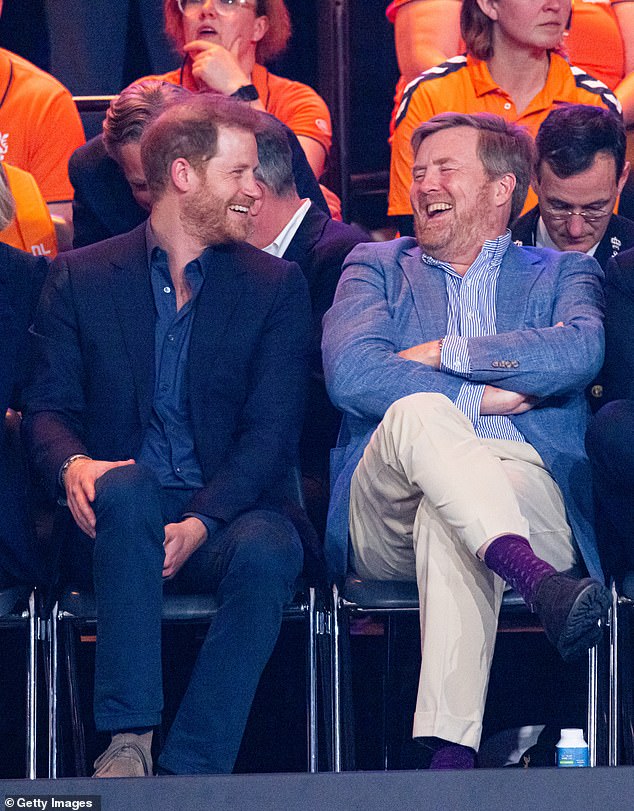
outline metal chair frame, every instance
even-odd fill
[[[0,589],[0,628],[13,628],[19,624],[27,624],[27,637],[26,720],[26,774],[29,779],[35,779],[37,775],[37,708],[38,640],[42,638],[38,614],[36,608],[36,593],[27,587],[15,586]],[[16,610],[17,606],[28,598],[28,607],[24,610]]]
[[[622,672],[619,662],[621,645],[619,639],[621,621],[620,614],[625,610],[631,610],[634,605],[634,599],[625,594],[619,594],[615,580],[612,578],[610,586],[612,600],[609,618],[609,700],[608,723],[608,766],[619,766],[620,749],[619,742],[619,735],[620,723],[624,716],[621,698],[621,684]],[[628,717],[628,725],[631,726],[633,719]],[[634,746],[634,741],[630,748]]]
[[[346,595],[347,588],[352,584],[363,586],[363,581],[357,578],[348,578],[341,593],[336,583],[332,589],[332,727],[333,771],[340,772],[343,768],[343,716],[344,708],[342,699],[343,647],[341,636],[341,612],[351,615],[379,614],[388,616],[387,664],[390,664],[390,620],[392,615],[418,614],[419,608],[415,583],[382,583],[378,581],[370,581],[374,595],[369,599],[353,599]],[[599,681],[598,670],[598,645],[588,652],[588,695],[587,728],[590,766],[597,766]],[[512,592],[507,592],[504,597],[501,612],[502,619],[517,615],[526,616],[528,611],[520,596]],[[382,600],[375,592],[383,586],[391,585],[390,599]],[[386,735],[383,755],[384,767],[387,771],[389,755]],[[383,703],[383,727],[387,728],[386,713],[386,701]]]
[[[84,733],[77,682],[74,632],[79,628],[96,625],[96,613],[93,595],[69,589],[61,597],[51,613],[48,654],[50,663],[49,702],[50,750],[49,777],[57,778],[58,752],[57,734],[58,726],[58,706],[59,656],[62,651],[67,676],[76,769],[80,777],[86,773],[86,754]],[[318,634],[323,633],[326,626],[323,617],[323,610],[318,604],[318,595],[315,587],[307,587],[301,594],[300,599],[288,604],[284,611],[283,620],[306,620],[306,661],[307,771],[313,773],[318,772],[318,744],[317,649]],[[165,595],[163,609],[163,623],[190,624],[212,623],[217,610],[216,600],[210,595]],[[63,645],[58,644],[58,622],[63,631],[59,636],[63,639]]]

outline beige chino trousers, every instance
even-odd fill
[[[383,580],[416,580],[419,592],[422,661],[412,736],[434,736],[479,749],[483,715],[504,582],[475,556],[486,541],[511,532],[528,538],[535,553],[562,571],[575,565],[576,555],[561,493],[535,449],[526,442],[478,439],[470,421],[443,394],[419,393],[394,402],[375,431],[351,480],[350,525],[352,568],[362,577]]]

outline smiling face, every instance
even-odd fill
[[[571,0],[478,0],[481,9],[494,23],[494,46],[502,38],[507,44],[516,48],[531,48],[537,50],[552,50],[560,44],[571,10]]]
[[[595,157],[593,163],[587,170],[566,178],[559,178],[545,160],[540,164],[540,179],[534,183],[539,199],[540,212],[548,233],[559,250],[587,252],[603,238],[618,196],[627,178],[629,167],[627,163],[621,178],[617,181],[614,156],[599,151]],[[606,214],[591,222],[576,213],[561,219],[557,216],[570,211],[577,212],[583,211],[591,216],[602,211]]]
[[[149,211],[151,208],[151,199],[142,164],[140,154],[140,144],[137,142],[127,142],[118,148],[116,154],[118,162],[130,187],[135,200],[144,210]]]
[[[213,2],[205,2],[189,9],[182,17],[183,40],[186,44],[198,39],[221,45],[230,51],[239,39],[238,58],[248,55],[254,59],[257,44],[265,34],[268,28],[268,18],[264,16],[257,16],[254,7],[228,6],[226,13],[217,14]]]
[[[413,181],[410,192],[417,240],[424,252],[438,259],[452,264],[469,265],[477,255],[485,240],[497,238],[506,229],[510,208],[510,195],[500,195],[500,181],[490,181],[477,154],[478,132],[473,127],[459,126],[431,134],[422,141],[415,157],[413,169]]]
[[[251,230],[250,210],[255,201],[260,199],[261,191],[254,177],[254,171],[258,163],[256,140],[253,134],[244,130],[220,127],[218,134],[216,155],[205,163],[198,174],[200,181],[197,188],[183,203],[181,215],[184,230],[205,245],[221,244],[246,240]]]

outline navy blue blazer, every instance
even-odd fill
[[[541,401],[534,409],[510,418],[537,451],[561,490],[573,533],[589,573],[602,577],[594,532],[590,469],[583,442],[589,413],[583,388],[597,374],[603,358],[602,295],[603,272],[597,262],[584,254],[510,245],[500,267],[496,304],[496,335],[468,338],[471,367],[469,381],[532,395]],[[333,403],[345,412],[339,442],[332,456],[332,484],[325,552],[332,573],[339,578],[347,567],[349,491],[351,477],[371,436],[391,403],[415,392],[441,392],[454,402],[465,379],[398,357],[401,350],[446,335],[447,299],[444,271],[421,263],[421,251],[411,237],[389,242],[360,245],[348,256],[332,307],[324,319],[323,356],[326,381]]]
[[[308,210],[284,254],[284,259],[298,263],[308,283],[312,309],[312,332],[309,357],[309,379],[305,423],[300,442],[300,460],[303,473],[327,485],[329,452],[336,440],[340,422],[340,414],[330,402],[325,387],[321,354],[322,318],[332,303],[345,258],[355,245],[368,240],[368,235],[360,227],[333,220],[313,203]]]
[[[617,399],[634,399],[634,248],[613,258],[607,266],[605,287],[606,299],[605,324],[605,361],[601,376],[603,391],[602,404]]]
[[[188,358],[188,392],[196,451],[206,485],[195,493],[184,512],[196,512],[224,522],[257,505],[280,506],[280,482],[295,459],[302,420],[302,406],[310,316],[307,286],[299,267],[267,255],[244,243],[207,248],[212,261],[197,300]],[[132,232],[92,246],[60,255],[52,266],[44,288],[33,331],[34,372],[25,393],[24,431],[35,468],[50,493],[57,492],[59,468],[70,455],[83,452],[99,460],[121,460],[137,456],[151,413],[155,380],[154,351],[155,311],[147,260],[144,224]]]
[[[8,457],[4,433],[4,414],[9,406],[19,407],[21,390],[27,367],[26,351],[28,331],[48,267],[47,261],[0,243],[0,417],[0,524],[0,569],[16,580],[34,582],[39,579],[39,565],[27,516],[28,508],[25,499],[25,484],[20,466],[16,467]]]

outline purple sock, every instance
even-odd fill
[[[458,769],[462,770],[475,768],[475,753],[473,749],[456,743],[447,743],[436,750],[432,758],[429,768],[431,770],[449,770]]]
[[[517,591],[532,610],[536,594],[540,585],[546,577],[557,572],[552,566],[535,555],[527,539],[517,535],[510,534],[499,537],[492,541],[485,553],[484,558],[485,565],[505,580],[511,587]]]

